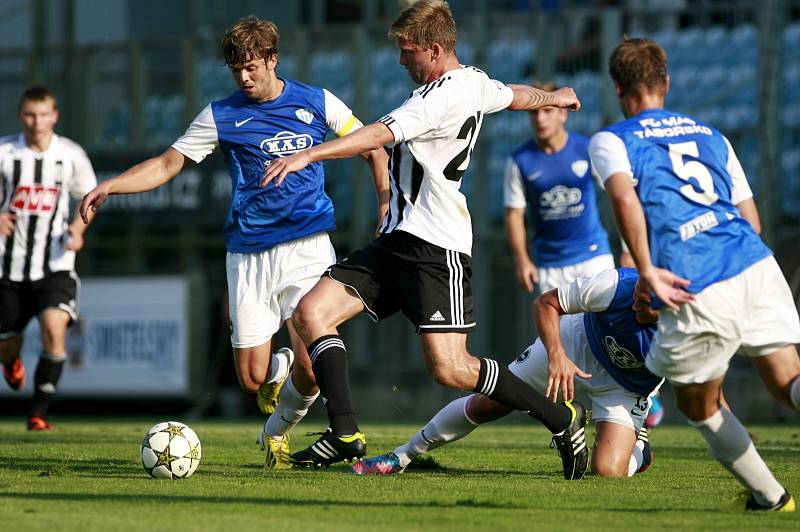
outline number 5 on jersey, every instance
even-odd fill
[[[669,154],[675,175],[690,183],[681,187],[680,191],[691,200],[709,206],[720,198],[714,191],[713,179],[707,167],[697,160],[684,161],[684,156],[699,158],[699,152],[698,147],[695,141],[675,143],[669,144]]]

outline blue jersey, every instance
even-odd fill
[[[617,382],[626,389],[643,396],[649,396],[660,384],[663,380],[651,373],[645,366],[645,358],[649,350],[657,325],[642,325],[637,322],[635,313],[632,309],[635,284],[639,277],[637,269],[625,268],[616,269],[617,283],[608,288],[613,290],[613,297],[605,310],[584,313],[584,326],[589,346],[596,358]],[[607,276],[613,271],[608,271],[594,277]]]
[[[259,187],[265,166],[275,158],[293,154],[323,142],[329,129],[344,135],[357,122],[348,108],[326,90],[285,79],[283,92],[274,100],[263,102],[252,101],[240,90],[225,99],[213,102],[202,112],[173,147],[198,163],[218,144],[224,156],[232,184],[232,199],[225,223],[224,233],[228,252],[249,253],[264,251],[280,243],[335,229],[335,225],[332,202],[325,192],[322,162],[312,163],[302,170],[289,174],[279,187],[271,183],[264,188]]]
[[[524,202],[528,208],[528,215],[534,229],[532,241],[532,253],[537,265],[545,267],[559,267],[579,263],[599,255],[610,253],[608,236],[600,221],[596,201],[595,186],[591,177],[588,152],[588,137],[570,133],[566,145],[558,152],[549,154],[540,149],[534,139],[517,148],[511,155],[510,173],[507,177],[505,207],[522,206],[521,199],[514,199],[514,186],[519,191],[519,186],[507,182],[512,179],[520,181],[524,186]]]
[[[648,110],[608,128],[593,139],[591,151],[595,170],[601,165],[600,177],[604,180],[619,171],[631,174],[646,217],[652,263],[691,281],[688,290],[696,294],[709,285],[732,277],[771,254],[747,220],[742,217],[735,205],[734,183],[731,173],[731,160],[736,160],[732,148],[721,133],[708,125],[682,114],[660,109]]]

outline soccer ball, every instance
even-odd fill
[[[142,440],[140,450],[140,456],[143,467],[151,476],[161,479],[178,479],[190,477],[197,468],[201,460],[201,444],[195,432],[184,424],[174,421],[169,421],[156,424],[147,431]]]

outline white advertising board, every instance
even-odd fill
[[[189,296],[188,281],[181,277],[122,277],[118,278],[86,278],[81,284],[79,295],[79,320],[69,329],[67,343],[68,358],[58,388],[58,396],[151,396],[162,395],[177,396],[186,395],[189,390],[188,316],[189,312]],[[27,380],[23,394],[28,396],[32,393],[35,370],[41,348],[38,321],[34,318],[24,332],[23,361],[27,371]],[[17,395],[4,385],[0,389],[0,395]]]

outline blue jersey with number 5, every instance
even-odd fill
[[[686,115],[661,109],[650,109],[605,129],[620,138],[624,144],[638,195],[644,209],[653,263],[691,281],[688,291],[697,293],[709,285],[734,276],[772,253],[747,220],[742,217],[732,200],[732,179],[728,169],[729,147],[723,135],[715,129]]]

